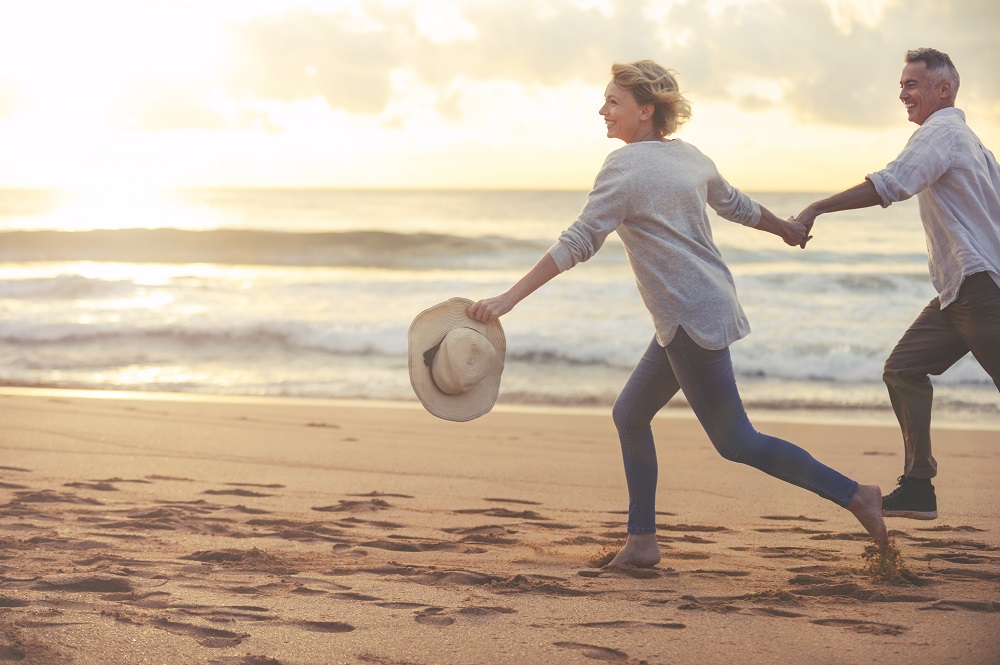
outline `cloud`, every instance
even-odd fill
[[[945,3],[923,0],[883,4],[873,17],[819,0],[793,2],[734,2],[720,10],[704,2],[674,2],[657,9],[656,3],[623,0],[609,3],[610,12],[569,3],[467,2],[449,8],[451,32],[436,40],[417,10],[366,2],[364,20],[336,13],[297,12],[247,21],[231,27],[235,54],[223,85],[234,94],[288,100],[322,95],[332,107],[358,113],[378,113],[390,102],[392,72],[403,68],[444,91],[454,81],[513,80],[525,85],[555,86],[568,81],[584,81],[603,86],[611,62],[651,57],[680,72],[682,84],[700,98],[729,100],[748,111],[783,104],[804,120],[846,126],[871,127],[899,121],[894,89],[904,50],[929,43],[952,52],[975,95],[991,99],[1000,98],[1000,83],[990,70],[1000,55],[991,27],[1000,23],[1000,10],[992,0]],[[748,90],[747,81],[759,82],[761,91]]]
[[[378,113],[389,101],[391,71],[401,65],[407,44],[415,38],[405,23],[358,29],[339,14],[321,14],[299,11],[276,18],[259,19],[238,24],[231,27],[234,46],[230,64],[225,73],[225,85],[234,95],[293,101],[321,96],[333,107],[359,113]]]
[[[1000,84],[991,70],[1000,57],[1000,47],[989,26],[1000,24],[1000,8],[991,0],[975,0],[959,3],[943,3],[926,0],[911,0],[883,8],[880,22],[844,22],[824,2],[752,3],[730,7],[714,17],[698,2],[677,6],[667,18],[678,28],[686,28],[698,37],[674,52],[675,67],[681,71],[686,85],[711,98],[727,98],[749,109],[761,105],[761,98],[740,99],[732,97],[732,88],[743,76],[779,83],[784,94],[770,103],[786,105],[804,120],[843,126],[873,127],[900,120],[895,89],[904,51],[910,48],[930,45],[952,54],[965,80],[972,82],[977,98],[1000,99]]]
[[[117,102],[115,118],[117,127],[128,129],[139,129],[149,131],[166,131],[186,129],[214,130],[235,129],[253,129],[275,132],[280,131],[265,111],[257,108],[258,104],[237,101],[227,96],[220,96],[200,87],[155,80],[148,80],[129,89]]]
[[[464,0],[369,0],[328,4],[288,0],[285,11],[256,12],[230,18],[217,42],[226,46],[219,66],[197,72],[197,81],[161,81],[153,71],[140,75],[120,102],[118,112],[136,129],[160,130],[262,127],[269,130],[268,104],[322,100],[336,119],[338,112],[379,117],[385,124],[400,124],[400,72],[433,92],[431,102],[443,119],[455,120],[465,97],[487,90],[542,90],[583,83],[601,93],[611,62],[651,58],[678,71],[683,88],[697,101],[728,102],[738,111],[757,112],[779,108],[806,123],[872,129],[901,120],[895,88],[905,49],[932,45],[952,54],[964,80],[960,97],[993,109],[1000,108],[1000,80],[993,70],[1000,59],[1000,42],[993,33],[1000,22],[1000,5],[993,0],[799,0],[790,3],[771,0],[608,0],[599,3],[580,0]],[[0,75],[0,114],[13,112],[16,99],[4,94]],[[552,115],[576,111],[556,108]]]

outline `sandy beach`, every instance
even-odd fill
[[[936,430],[938,521],[887,520],[909,575],[884,581],[864,570],[866,538],[849,514],[827,501],[718,456],[694,419],[681,414],[656,420],[660,471],[658,536],[665,558],[655,569],[610,570],[599,567],[625,538],[626,491],[616,437],[608,414],[502,408],[464,425],[438,420],[413,404],[36,392],[7,389],[0,399],[0,661],[24,663],[205,663],[218,665],[556,663],[1000,663],[1000,430]],[[896,428],[759,421],[758,428],[800,444],[821,460],[859,480],[889,488],[903,465]]]

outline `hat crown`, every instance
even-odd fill
[[[433,415],[448,420],[463,422],[478,418],[491,410],[497,400],[506,353],[506,342],[502,327],[497,319],[486,324],[468,316],[468,309],[475,303],[465,298],[455,297],[425,310],[415,317],[408,331],[408,366],[411,384],[422,405]]]
[[[444,394],[455,395],[467,392],[485,378],[493,369],[497,351],[487,338],[477,330],[465,327],[460,327],[449,331],[441,342],[432,362],[431,373],[435,384]]]

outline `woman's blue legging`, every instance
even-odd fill
[[[749,465],[775,477],[813,492],[842,506],[847,506],[857,488],[857,482],[819,462],[804,450],[789,442],[757,432],[749,421],[737,388],[729,350],[707,350],[699,347],[681,327],[666,348],[660,346],[655,337],[636,367],[614,405],[613,416],[620,438],[629,495],[628,532],[636,534],[655,533],[655,498],[657,478],[657,460],[651,425],[652,418],[681,389],[716,449],[725,459]]]

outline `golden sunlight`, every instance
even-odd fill
[[[164,228],[177,228],[189,230],[201,230],[219,227],[220,220],[209,213],[207,209],[196,208],[179,200],[172,191],[152,188],[109,186],[105,187],[90,187],[70,194],[62,205],[46,216],[39,216],[34,223],[35,228],[68,231],[83,231],[97,229]]]
[[[165,85],[183,87],[200,85],[206,74],[220,65],[226,44],[223,23],[197,13],[195,7],[182,8],[135,3],[58,3],[58,18],[47,3],[23,3],[17,27],[0,28],[0,60],[17,65],[0,68],[12,92],[8,124],[35,146],[24,167],[44,168],[62,185],[78,188],[128,179],[132,166],[106,157],[122,139],[119,130],[130,125],[124,106],[130,95],[145,94]]]

